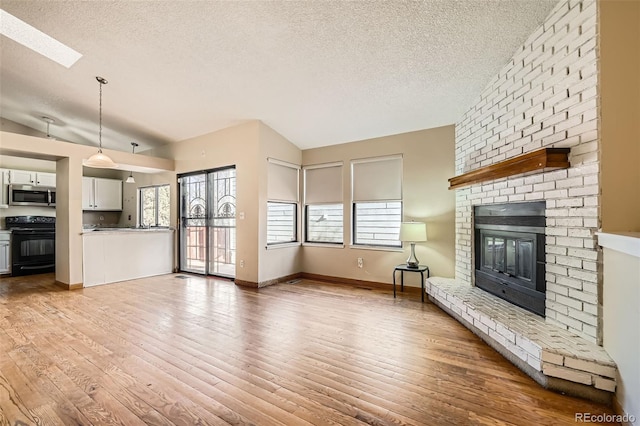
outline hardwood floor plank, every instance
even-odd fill
[[[28,379],[33,386],[40,390],[50,398],[51,398],[56,415],[66,424],[90,425],[92,424],[70,397],[62,392],[53,383],[43,372],[37,371],[36,367],[27,357],[21,356],[14,351],[8,354],[15,362],[16,367],[20,369],[21,373]],[[16,419],[10,419],[12,425]],[[1,402],[0,409],[4,406]]]
[[[64,343],[53,348],[55,353],[52,357],[60,369],[66,374],[94,400],[109,410],[115,410],[126,425],[145,424],[168,425],[172,424],[169,420],[131,393],[130,389],[131,385],[123,387],[113,379],[110,374],[111,366],[102,364],[102,369],[97,367],[96,357],[92,357],[92,352],[84,345],[85,339],[69,342],[62,339],[57,339]],[[79,360],[77,365],[70,360]],[[48,336],[49,339],[56,336]]]
[[[22,424],[36,424],[36,421],[31,413],[15,390],[13,386],[5,376],[0,371],[0,416],[2,424],[24,423]]]
[[[261,289],[239,288],[229,281],[193,276],[183,281],[170,275],[89,288],[71,292],[55,287],[52,275],[0,279],[0,353],[0,384],[14,394],[25,414],[10,406],[8,393],[0,393],[0,423],[13,424],[24,417],[27,424],[112,424],[361,425],[446,425],[455,424],[504,425],[536,424],[553,426],[574,424],[574,412],[613,413],[609,408],[544,390],[432,303],[421,303],[414,293],[393,299],[389,291],[303,280],[295,284],[280,284]]]

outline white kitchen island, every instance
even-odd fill
[[[87,287],[140,278],[171,273],[173,269],[174,243],[174,231],[166,228],[153,229],[135,229],[118,228],[111,230],[107,229],[83,231],[83,286]]]

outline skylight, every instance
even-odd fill
[[[48,35],[1,9],[0,10],[0,34],[5,36],[66,67],[69,68],[83,55]]]

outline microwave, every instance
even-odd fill
[[[56,197],[55,187],[48,187],[28,185],[9,185],[9,205],[20,206],[36,206],[55,207]]]

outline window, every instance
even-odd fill
[[[170,224],[170,192],[169,185],[159,185],[139,188],[139,200],[140,204],[139,209],[139,224],[145,226],[157,226],[168,227]]]
[[[298,228],[297,223],[299,191],[299,166],[294,165],[273,159],[268,159],[267,192],[267,245],[275,245],[285,243],[289,243],[298,241]]]
[[[361,202],[359,203],[354,203],[354,244],[381,246],[401,247],[401,243],[399,240],[399,235],[402,216],[402,207],[401,202]]]
[[[306,242],[323,243],[343,244],[343,203],[338,204],[332,204],[310,205],[306,205]]]
[[[293,242],[297,241],[297,225],[296,221],[297,211],[296,204],[275,202],[267,202],[267,244],[273,244]]]
[[[342,162],[322,165],[305,167],[304,172],[305,229],[305,242],[343,244],[343,215]]]
[[[383,247],[402,247],[399,238],[399,232],[402,219],[402,156],[392,156],[378,158],[352,161],[351,166],[352,177],[353,223],[353,230],[352,241],[354,245],[378,246]]]

